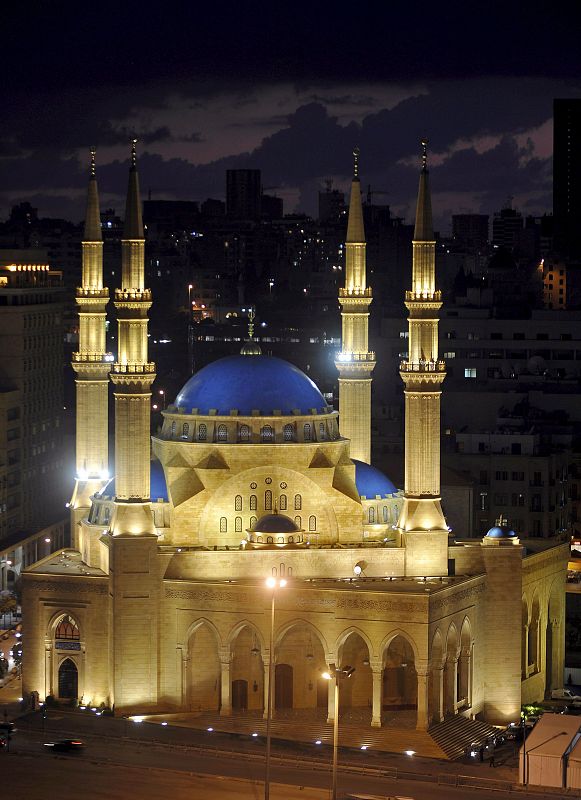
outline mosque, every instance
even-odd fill
[[[136,155],[133,143],[122,249],[122,285],[112,298],[118,321],[117,355],[106,353],[105,330],[109,291],[103,286],[102,243],[94,153],[91,162],[83,252],[82,285],[76,290],[80,324],[79,350],[73,356],[77,390],[76,479],[71,504],[72,546],[32,565],[23,575],[23,611],[26,628],[23,692],[113,708],[116,714],[211,712],[217,715],[266,714],[270,674],[273,678],[274,712],[335,716],[334,691],[320,674],[332,665],[356,668],[341,690],[340,711],[352,709],[374,729],[409,715],[422,732],[458,715],[502,725],[519,718],[521,703],[541,699],[563,682],[566,545],[522,543],[503,519],[481,539],[451,538],[440,501],[440,401],[446,366],[438,353],[438,315],[442,302],[435,275],[435,249],[426,147],[422,155],[413,246],[412,286],[403,298],[409,313],[409,354],[399,367],[405,395],[405,485],[401,491],[371,463],[371,384],[374,369],[386,369],[368,348],[368,321],[373,292],[366,279],[366,250],[357,151],[355,157],[346,241],[345,286],[338,292],[342,318],[342,348],[335,359],[339,375],[339,413],[305,374],[288,362],[262,354],[251,333],[241,352],[219,359],[194,374],[163,413],[162,430],[150,436],[151,389],[156,367],[148,358],[148,312],[153,299],[144,282],[144,240]],[[109,381],[115,397],[115,469],[110,478],[107,447]],[[266,589],[266,577],[285,579],[285,588]]]

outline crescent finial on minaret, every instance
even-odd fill
[[[421,141],[422,151],[421,161],[422,165],[422,172],[428,172],[427,165],[427,156],[428,140],[425,136]]]
[[[90,173],[91,177],[95,177],[96,173],[96,148],[92,147],[90,151]]]
[[[131,141],[131,163],[132,167],[136,167],[137,159],[136,152],[137,138],[132,138]]]
[[[354,179],[359,179],[359,162],[360,150],[358,146],[355,146],[353,150],[354,165],[353,166],[353,175]]]

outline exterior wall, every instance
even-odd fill
[[[77,665],[79,681],[78,688],[79,700],[96,705],[111,703],[111,677],[109,668],[110,630],[108,619],[109,598],[106,578],[89,578],[62,576],[40,576],[33,573],[23,573],[23,617],[26,621],[27,643],[23,655],[23,697],[34,690],[38,692],[41,700],[50,695],[58,697],[58,668],[61,661],[69,656]],[[76,620],[80,631],[80,651],[61,651],[55,649],[54,636],[55,625],[63,614],[68,614]]]

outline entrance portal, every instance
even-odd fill
[[[59,667],[58,678],[58,694],[59,698],[68,699],[77,699],[78,695],[78,671],[74,662],[70,659],[65,659]]]
[[[277,664],[275,670],[275,709],[293,709],[293,667],[288,664]]]

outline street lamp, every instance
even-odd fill
[[[273,673],[274,651],[275,600],[276,590],[285,587],[287,582],[285,579],[280,579],[273,577],[269,577],[266,581],[266,585],[271,591],[271,609],[270,646],[270,653],[268,675],[267,715],[266,736],[266,755],[265,776],[264,799],[269,800],[270,788],[270,761],[271,739],[271,724],[273,700]]]
[[[346,666],[343,668],[336,668],[334,664],[330,664],[330,668],[328,672],[323,672],[322,676],[326,681],[334,680],[334,704],[333,737],[333,758],[332,781],[332,793],[331,800],[337,800],[337,772],[338,750],[339,726],[339,685],[341,680],[350,678],[356,669],[350,666]]]
[[[523,785],[527,786],[527,764],[526,741],[526,723],[527,717],[524,711],[521,711],[521,720],[523,735]]]

